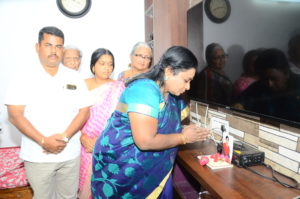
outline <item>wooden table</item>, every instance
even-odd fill
[[[220,199],[218,198],[227,199],[291,199],[297,196],[300,196],[300,190],[293,189],[284,187],[277,183],[259,176],[251,172],[246,169],[235,166],[232,168],[228,168],[216,170],[212,170],[206,166],[201,166],[197,160],[197,155],[207,155],[216,153],[216,148],[212,140],[199,143],[191,144],[186,145],[179,150],[177,158],[177,162],[192,176],[198,181],[203,188],[209,191],[213,198]],[[263,166],[253,166],[252,168],[270,177],[272,172]],[[280,179],[287,183],[292,183],[288,179],[279,177]]]

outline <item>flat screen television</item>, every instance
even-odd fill
[[[206,67],[205,52],[206,46],[211,43],[218,43],[224,48],[225,53],[229,55],[225,68],[225,72],[233,84],[239,78],[243,71],[242,66],[243,55],[250,50],[261,48],[267,49],[274,48],[281,50],[288,58],[288,43],[290,38],[300,33],[300,1],[260,0],[249,0],[245,1],[235,0],[230,0],[231,8],[231,13],[228,19],[222,23],[215,23],[208,18],[204,10],[203,1],[191,8],[188,12],[188,47],[197,57],[199,64],[197,71],[200,72]],[[197,83],[193,80],[191,89],[188,93],[189,98],[198,101],[206,103],[211,106],[220,107],[247,114],[257,116],[262,120],[273,121],[297,127],[300,127],[300,122],[281,117],[275,116],[271,114],[266,115],[258,111],[240,110],[230,104],[225,104],[214,101],[209,101],[199,98],[196,93]],[[300,111],[300,108],[293,111]]]

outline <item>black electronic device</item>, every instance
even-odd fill
[[[265,154],[257,149],[243,142],[239,141],[234,141],[232,160],[232,163],[238,166],[239,167],[248,167],[257,165],[261,165],[264,161]]]

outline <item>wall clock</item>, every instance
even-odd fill
[[[225,21],[229,18],[231,12],[231,8],[229,0],[206,0],[205,3],[204,7],[206,15],[207,15],[210,20],[216,23],[221,23]]]
[[[89,10],[91,6],[91,0],[56,0],[59,10],[65,15],[69,17],[76,18],[78,18],[84,16]]]

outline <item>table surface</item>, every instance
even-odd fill
[[[234,165],[232,168],[228,168],[212,170],[206,166],[202,166],[198,163],[197,156],[200,155],[207,155],[216,153],[216,147],[212,141],[201,142],[192,144],[188,144],[180,148],[177,158],[177,162],[200,183],[203,188],[210,192],[213,198],[232,199],[292,199],[297,196],[300,196],[300,190],[285,187],[277,183],[259,176],[244,168],[240,168]],[[252,166],[251,168],[271,178],[271,171],[263,166]],[[292,181],[280,176],[278,178],[284,182],[293,185]],[[300,188],[299,184],[297,188]]]

